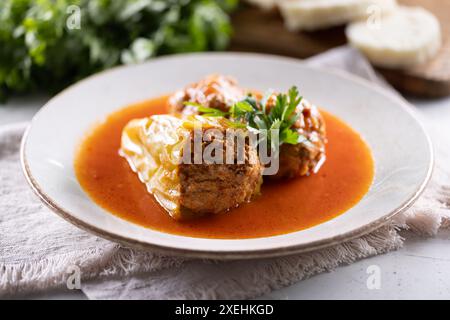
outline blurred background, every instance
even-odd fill
[[[93,73],[121,64],[139,63],[156,56],[168,54],[216,50],[248,51],[270,53],[305,58],[347,43],[346,26],[358,20],[382,19],[387,13],[395,12],[396,0],[356,0],[352,1],[304,0],[116,0],[1,0],[0,5],[0,99],[5,102],[9,97],[36,92],[54,94],[70,84]],[[450,11],[450,0],[398,0],[399,5],[423,7],[440,21],[443,45],[428,54],[427,58],[416,65],[380,67],[379,71],[397,88],[403,92],[422,97],[441,97],[450,94],[450,51],[447,41],[450,25],[446,20]],[[381,42],[388,37],[381,34],[375,35]],[[407,29],[404,37],[408,37]]]

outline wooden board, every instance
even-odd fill
[[[231,50],[271,53],[301,58],[306,58],[338,46],[346,44],[345,28],[341,27],[315,32],[300,32],[296,33],[287,31],[284,27],[282,19],[278,12],[264,12],[255,8],[244,8],[233,15],[233,22],[235,29]],[[394,87],[405,93],[423,97],[441,97],[450,95],[450,0],[399,0],[400,4],[411,5],[419,5],[433,12],[440,19],[444,40],[444,45],[440,52],[433,60],[426,64],[412,69],[403,71],[397,70],[378,69]]]

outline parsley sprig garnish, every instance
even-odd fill
[[[213,117],[222,117],[229,118],[231,126],[240,128],[248,126],[261,131],[267,132],[269,136],[267,137],[270,143],[271,137],[271,130],[278,130],[279,138],[279,145],[284,143],[291,144],[297,144],[303,140],[303,137],[296,131],[291,128],[300,116],[295,112],[303,97],[299,95],[298,87],[294,86],[285,94],[277,94],[275,101],[275,105],[269,108],[269,102],[274,92],[269,92],[264,95],[263,99],[258,103],[254,97],[250,95],[231,106],[229,111],[224,111],[213,108],[205,107],[200,104],[191,102],[187,102],[184,104],[195,106],[202,115]]]

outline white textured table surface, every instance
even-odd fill
[[[450,231],[444,231],[434,238],[419,238],[415,236],[408,235],[404,248],[398,251],[360,261],[351,265],[341,267],[330,273],[324,273],[281,290],[275,291],[262,298],[275,299],[426,299],[450,299]],[[411,100],[424,119],[433,121],[433,130],[438,130],[444,137],[450,147],[450,98],[438,100],[428,101]],[[28,98],[16,99],[5,105],[0,105],[0,125],[21,121],[28,121],[46,101],[45,97],[30,97]],[[86,297],[79,291],[62,290],[28,296],[20,298],[49,299],[82,299]],[[368,277],[367,268],[374,265],[379,267],[381,278],[381,289],[369,290],[366,284]]]

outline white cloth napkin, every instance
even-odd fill
[[[383,253],[401,247],[404,242],[397,230],[407,228],[418,233],[433,235],[443,226],[448,226],[449,217],[450,189],[448,175],[438,163],[433,179],[424,194],[410,210],[399,215],[387,225],[366,236],[335,246],[310,253],[279,258],[242,261],[223,262],[200,260],[190,260],[161,256],[153,253],[126,248],[112,242],[96,237],[78,229],[60,218],[42,205],[29,189],[21,172],[19,160],[19,146],[26,124],[18,124],[0,128],[0,296],[13,296],[18,293],[25,293],[54,288],[65,288],[75,270],[79,270],[81,275],[81,288],[89,298],[102,299],[240,299],[257,297],[276,289],[358,259]],[[344,69],[386,87],[386,83],[379,78],[369,64],[356,51],[343,47],[309,60],[310,64]]]

